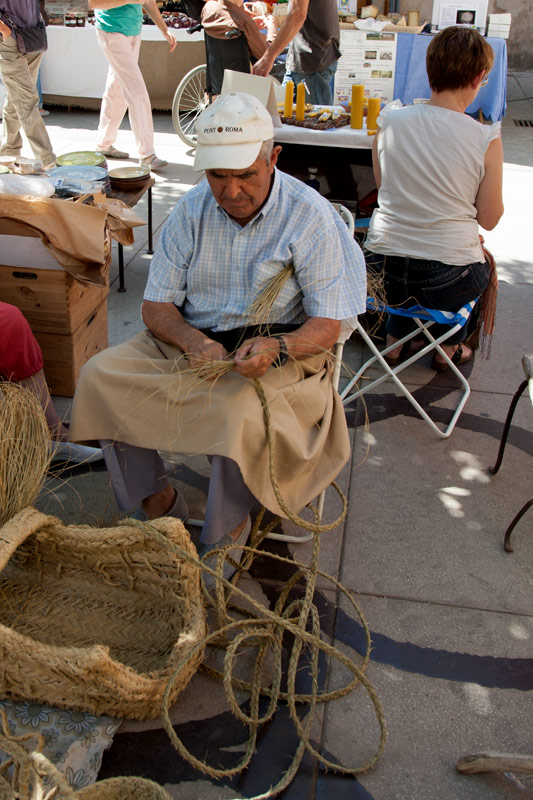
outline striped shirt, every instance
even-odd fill
[[[279,293],[272,307],[269,323],[300,324],[310,317],[320,317],[338,320],[350,319],[366,310],[366,273],[364,257],[358,245],[350,236],[346,226],[332,206],[313,189],[285,173],[275,170],[274,182],[268,199],[255,217],[243,228],[217,205],[207,181],[203,180],[179,201],[166,222],[152,260],[144,298],[150,301],[175,303],[191,326],[217,331],[230,330],[256,323],[249,313],[250,306],[264,287],[285,265],[293,264],[294,271]]]

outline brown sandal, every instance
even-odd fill
[[[470,361],[473,355],[473,351],[468,347],[469,352],[466,352],[463,348],[461,344],[459,344],[456,350],[450,359],[454,365],[458,366],[467,362]],[[449,368],[447,362],[437,360],[437,356],[435,355],[432,361],[432,369],[439,372],[446,372]]]
[[[403,343],[400,352],[398,356],[390,356],[386,355],[383,357],[385,361],[390,367],[394,367],[406,359],[410,350],[410,341]]]
[[[413,340],[410,340],[404,343],[398,356],[394,357],[388,356],[384,356],[384,360],[389,366],[394,367],[412,356],[424,346],[424,342],[417,339]]]

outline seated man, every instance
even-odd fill
[[[333,481],[349,457],[350,448],[343,406],[331,384],[327,353],[339,336],[341,321],[366,310],[366,275],[363,255],[337,213],[316,191],[274,168],[281,148],[273,146],[273,124],[269,113],[255,98],[245,93],[220,96],[199,118],[195,168],[205,170],[206,178],[181,198],[165,224],[151,264],[142,311],[147,330],[131,340],[93,357],[82,370],[74,404],[71,434],[76,441],[108,440],[104,450],[119,507],[126,512],[141,504],[149,519],[170,514],[185,517],[187,507],[169,483],[158,451],[213,455],[206,516],[200,540],[208,546],[245,541],[249,530],[249,513],[256,500],[274,513],[283,516],[272,486],[262,406],[252,379],[261,378],[270,410],[274,474],[287,507],[299,511]],[[258,330],[251,308],[267,282],[289,264],[294,270],[272,303],[266,330]],[[214,382],[202,378],[196,370],[229,359],[232,369]]]

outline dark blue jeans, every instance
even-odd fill
[[[295,86],[300,83],[305,83],[308,95],[308,99],[310,103],[327,105],[332,104],[334,99],[333,92],[333,88],[334,78],[338,62],[334,62],[333,64],[321,71],[312,73],[306,73],[286,71],[283,80],[283,86],[290,80],[294,82]]]
[[[418,304],[427,308],[450,311],[457,311],[467,303],[480,297],[489,282],[490,268],[486,262],[477,262],[464,266],[453,266],[437,261],[399,256],[383,255],[364,250],[368,273],[383,273],[386,301],[389,306],[403,306],[407,307]],[[411,319],[391,314],[387,318],[386,332],[394,338],[400,339],[417,326]],[[446,344],[456,344],[463,341],[476,326],[480,311],[478,302],[470,318],[463,328],[447,340]],[[431,329],[433,335],[436,339],[447,330],[449,326],[434,324]]]

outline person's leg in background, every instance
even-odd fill
[[[151,104],[144,80],[138,62],[141,39],[141,35],[131,37],[116,33],[107,33],[96,28],[96,33],[99,44],[110,65],[107,81],[101,108],[97,140],[97,149],[106,152],[114,145],[121,122],[127,109],[129,114],[131,127],[133,132],[141,161],[146,161],[155,158],[154,135]],[[167,163],[157,160],[157,166],[163,166]]]
[[[41,69],[39,68],[36,85],[37,90],[39,98],[39,112],[42,117],[50,115],[49,111],[43,108],[42,86],[41,81]]]
[[[4,106],[4,123],[2,143],[0,149],[1,154],[19,156],[22,146],[21,127],[27,137],[34,155],[42,161],[45,167],[55,163],[55,157],[46,128],[38,110],[39,101],[36,84],[39,65],[42,57],[41,53],[24,55],[19,52],[14,36],[0,44],[0,70],[6,93],[6,102]]]
[[[104,152],[110,151],[116,140],[119,128],[127,109],[127,104],[122,92],[120,81],[112,64],[109,51],[110,47],[109,39],[113,36],[120,37],[116,47],[123,45],[125,53],[122,61],[126,63],[130,53],[128,39],[131,38],[118,34],[108,34],[96,28],[96,34],[98,43],[109,63],[109,67],[101,106],[97,136],[97,150]]]
[[[0,154],[15,156],[19,156],[22,148],[21,127],[31,146],[34,156],[42,161],[44,168],[55,163],[55,155],[45,126],[38,109],[39,99],[36,87],[36,81],[42,53],[21,54],[15,40],[12,36],[0,44],[0,70],[6,93],[6,101],[4,107],[3,132]]]
[[[334,99],[333,86],[334,77],[337,67],[336,61],[332,65],[319,72],[312,73],[286,72],[283,81],[283,86],[290,80],[294,81],[295,86],[300,83],[304,83],[306,87],[306,99],[313,104],[324,105],[331,105]]]
[[[410,258],[401,256],[384,256],[385,291],[388,304],[392,306],[411,305],[416,302],[423,307],[449,311],[457,311],[467,303],[480,297],[488,282],[490,271],[488,264],[479,262],[463,266],[454,266],[431,260]],[[465,363],[472,358],[472,348],[467,345],[462,345],[468,333],[468,326],[465,325],[441,346],[447,356],[457,364]],[[387,322],[387,346],[408,333],[407,323],[411,321],[395,315],[389,315]],[[447,325],[435,324],[430,331],[436,339],[449,329]],[[449,367],[436,353],[431,366],[437,370],[444,370]],[[395,349],[390,352],[386,359],[390,362],[405,355]],[[415,341],[410,350],[417,346]]]

